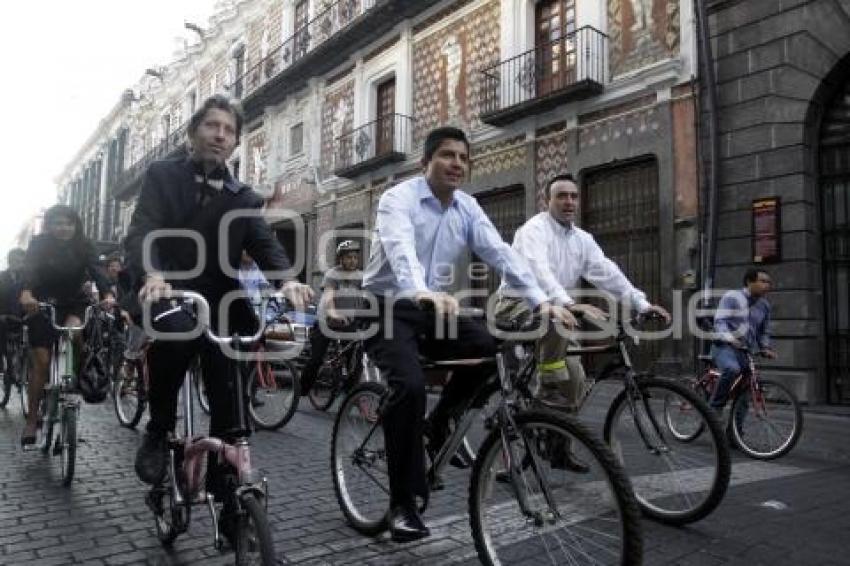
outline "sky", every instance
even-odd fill
[[[0,108],[4,109],[6,133],[0,137],[0,148],[3,159],[3,186],[0,190],[0,265],[5,265],[6,253],[25,221],[44,207],[55,203],[57,199],[55,180],[116,103],[124,90],[134,85],[147,68],[169,64],[180,44],[177,38],[195,40],[196,35],[182,26],[186,20],[206,28],[209,16],[214,12],[215,0],[146,0],[142,2],[127,0],[17,0],[0,4],[0,22],[4,23],[0,38],[4,78],[0,87]]]

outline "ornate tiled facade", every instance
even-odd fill
[[[503,172],[528,167],[529,157],[524,135],[522,135],[474,148],[471,160],[471,175],[473,181]]]
[[[245,182],[251,185],[257,190],[265,192],[271,191],[267,169],[268,156],[266,146],[266,131],[262,128],[257,131],[245,136],[244,142],[246,146],[246,161],[244,165],[244,173],[240,176]]]
[[[609,66],[613,77],[676,55],[679,51],[680,29],[679,0],[608,0]]]
[[[561,123],[537,132],[538,140],[535,144],[535,187],[538,206],[538,210],[543,210],[545,206],[542,191],[547,181],[554,175],[568,171],[566,125]]]
[[[414,146],[421,144],[426,133],[435,126],[442,124],[451,124],[472,130],[481,124],[478,118],[482,101],[480,71],[499,61],[500,22],[500,6],[498,1],[491,1],[435,32],[416,40],[414,46],[413,70],[414,112],[417,119],[414,129]]]
[[[334,85],[333,90],[325,96],[322,106],[322,117],[321,166],[326,173],[332,171],[339,159],[335,151],[335,140],[353,128],[354,83],[352,79]]]
[[[579,151],[586,148],[607,143],[625,137],[657,133],[660,127],[659,116],[659,111],[655,104],[651,106],[628,111],[624,113],[579,126],[578,135]]]

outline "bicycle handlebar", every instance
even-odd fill
[[[268,304],[271,299],[286,301],[284,295],[280,292],[273,293],[262,299],[259,320],[258,331],[250,336],[221,336],[212,331],[210,320],[210,305],[204,296],[197,292],[185,290],[171,290],[163,294],[162,298],[182,300],[183,304],[178,305],[157,315],[152,321],[156,322],[170,315],[183,310],[185,304],[194,304],[197,310],[196,315],[199,324],[203,325],[205,335],[213,342],[219,344],[231,345],[235,342],[242,344],[252,344],[257,342],[262,338],[267,326],[265,318]]]
[[[61,332],[83,330],[89,323],[95,307],[92,305],[87,306],[84,315],[84,319],[81,325],[77,326],[61,326],[56,323],[56,308],[52,303],[40,302],[38,304],[39,310],[44,311],[50,311],[50,322],[55,330]]]

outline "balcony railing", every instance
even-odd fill
[[[593,27],[586,26],[555,40],[499,63],[482,71],[483,77],[483,105],[481,118],[484,122],[498,126],[509,123],[531,114],[547,110],[563,103],[601,94],[606,76],[605,58],[607,36]]]
[[[136,181],[140,178],[150,163],[157,160],[166,158],[185,148],[188,120],[169,133],[152,149],[143,155],[141,159],[133,163],[118,174],[117,180],[112,188],[112,196],[117,196],[121,194]]]
[[[341,177],[353,178],[365,172],[387,164],[404,160],[409,150],[413,120],[411,117],[400,114],[390,114],[343,134],[334,141],[333,160],[334,174]]]
[[[319,13],[305,25],[295,30],[292,36],[273,49],[263,58],[252,66],[229,86],[229,91],[238,98],[250,96],[253,91],[312,51],[329,38],[347,27],[365,13],[374,8],[376,0],[338,0]]]

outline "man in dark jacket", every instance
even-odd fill
[[[242,250],[246,250],[264,270],[284,271],[290,266],[287,256],[264,218],[242,214],[225,226],[223,220],[228,213],[236,211],[256,212],[262,205],[261,199],[247,186],[235,181],[225,163],[237,145],[242,123],[241,110],[224,96],[212,96],[190,119],[188,134],[191,149],[189,157],[153,162],[147,171],[125,243],[130,279],[141,301],[153,301],[151,312],[154,317],[170,308],[170,303],[159,299],[173,287],[203,293],[211,307],[212,323],[216,329],[222,321],[217,320],[219,304],[227,293],[239,289],[237,274]],[[202,370],[211,404],[210,435],[231,438],[248,432],[236,430],[231,360],[220,349],[203,338],[191,341],[159,340],[151,348],[148,359],[151,378],[149,395],[150,417],[145,437],[136,457],[135,470],[143,482],[154,484],[160,482],[165,472],[167,451],[166,436],[174,429],[177,401],[184,374],[194,357],[200,353]],[[228,330],[244,334],[255,329],[256,320],[246,300],[235,300],[229,307]],[[160,332],[187,332],[196,326],[190,315],[181,311],[153,323],[153,328]],[[225,488],[229,467],[209,464],[206,487],[220,500],[226,496]],[[311,298],[312,291],[306,286],[291,280],[282,285],[283,294],[298,307]],[[145,265],[143,254],[146,236],[161,229],[179,229],[203,241],[202,247],[188,237],[155,237],[149,247],[149,265]],[[175,272],[193,270],[197,265],[199,273],[191,278],[175,279]],[[220,250],[220,230],[224,230],[224,249]]]

